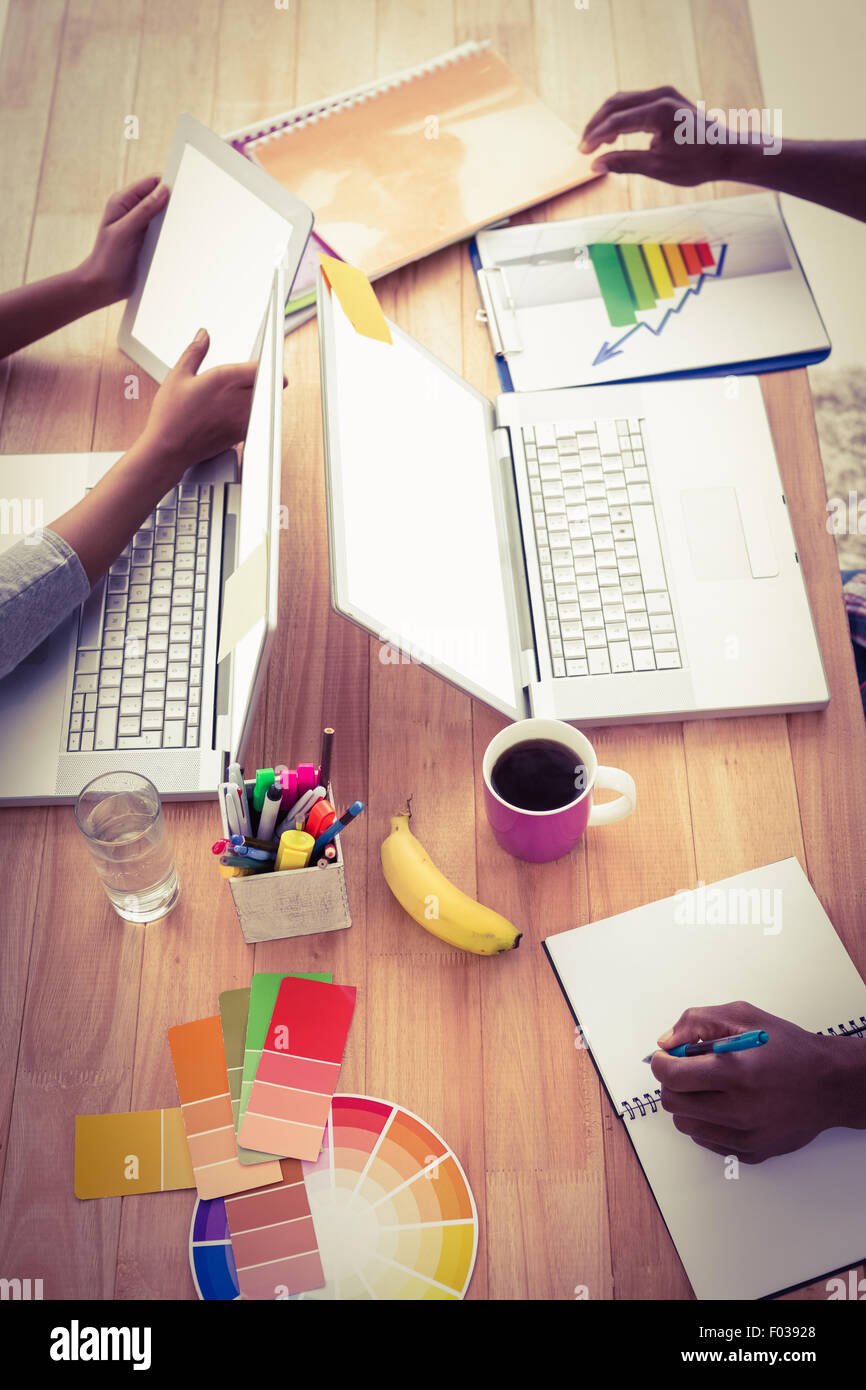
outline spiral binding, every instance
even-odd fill
[[[648,1113],[654,1113],[661,1108],[660,1089],[656,1088],[653,1092],[645,1092],[643,1097],[634,1097],[630,1100],[621,1100],[620,1105],[623,1110],[628,1112],[628,1116],[630,1120],[635,1118],[635,1114],[639,1113],[641,1117]]]
[[[847,1027],[844,1023],[840,1023],[835,1026],[830,1026],[825,1030],[819,1030],[819,1035],[844,1036],[855,1036],[862,1037],[866,1036],[866,1016],[861,1015],[859,1024],[853,1019],[849,1020]]]
[[[374,84],[366,84],[335,97],[330,97],[273,118],[270,123],[258,129],[246,130],[226,137],[237,150],[245,154],[255,145],[264,143],[345,111],[399,87],[487,50],[491,46],[489,41],[477,42],[471,41],[423,64],[393,75]]]
[[[654,1113],[661,1108],[661,1094],[660,1087],[651,1092],[645,1092],[642,1097],[633,1097],[619,1102],[619,1107],[624,1119],[627,1112],[628,1119],[632,1120],[638,1115],[642,1118],[649,1113]],[[844,1022],[818,1031],[818,1035],[841,1036],[855,1036],[866,1039],[866,1016],[861,1015],[858,1022],[854,1019],[849,1020],[847,1026]]]

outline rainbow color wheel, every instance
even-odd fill
[[[239,1287],[223,1198],[209,1199],[198,1198],[194,1206],[191,1223],[189,1253],[192,1276],[199,1298],[206,1301],[240,1299]]]
[[[302,1164],[326,1281],[325,1287],[294,1296],[298,1299],[353,1300],[456,1300],[464,1298],[474,1267],[479,1239],[475,1200],[459,1161],[441,1137],[416,1115],[392,1103],[360,1095],[341,1094],[333,1097],[319,1160]],[[202,1298],[237,1299],[237,1282],[222,1200],[196,1203],[190,1239],[190,1259],[197,1290]]]

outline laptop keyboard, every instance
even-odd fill
[[[545,612],[554,678],[679,668],[682,663],[660,545],[640,419],[565,422],[522,427]]]
[[[143,524],[82,608],[67,748],[69,752],[140,748],[145,749],[197,747],[200,740],[202,666],[211,518],[211,487],[184,484],[172,490]]]

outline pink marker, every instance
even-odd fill
[[[275,776],[275,784],[279,786],[282,792],[281,809],[282,815],[298,800],[298,775],[295,769],[282,768]]]
[[[299,764],[297,769],[298,787],[298,797],[302,797],[314,789],[318,785],[317,776],[317,769],[315,765],[309,764]]]

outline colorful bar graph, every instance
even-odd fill
[[[651,280],[654,286],[656,298],[668,298],[673,296],[674,290],[665,260],[660,246],[653,244],[644,244],[643,250]]]
[[[674,298],[678,289],[697,292],[705,275],[718,275],[722,261],[717,262],[708,242],[689,243],[596,243],[588,247],[609,321],[612,327],[637,325],[636,311],[654,310],[660,300]],[[678,312],[683,298],[668,310],[668,314]]]
[[[610,324],[615,327],[637,324],[634,305],[628,281],[624,275],[621,262],[615,245],[607,243],[588,245],[589,252]]]
[[[655,296],[648,274],[641,246],[632,244],[620,244],[618,248],[624,271],[629,282],[634,300],[638,309],[651,309],[655,307]]]
[[[678,288],[688,287],[689,281],[688,275],[678,244],[663,244],[662,248],[674,286]]]
[[[689,275],[696,275],[701,273],[701,263],[696,250],[693,245],[686,243],[680,245],[680,249],[686,269]]]

